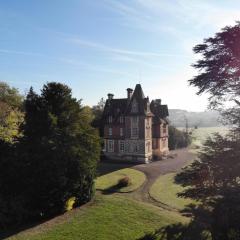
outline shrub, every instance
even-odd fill
[[[66,202],[65,206],[65,210],[68,211],[72,210],[76,201],[76,197],[73,197],[69,198]]]
[[[121,178],[118,182],[117,186],[120,188],[126,187],[130,185],[131,183],[131,181],[129,177],[125,176],[126,177]]]

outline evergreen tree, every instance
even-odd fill
[[[97,105],[93,106],[92,108],[92,112],[94,116],[94,118],[92,122],[92,126],[98,129],[99,131],[100,136],[103,137],[104,125],[102,119],[102,115],[104,110],[105,102],[104,98],[101,98]]]
[[[37,95],[31,88],[25,102],[25,108],[26,114],[25,119],[25,123],[23,128],[24,136],[21,147],[26,176],[26,182],[25,195],[28,201],[28,205],[33,217],[46,216],[50,216],[64,211],[66,201],[73,196],[76,200],[76,206],[84,203],[88,201],[92,198],[94,190],[94,179],[96,175],[96,166],[99,155],[99,139],[97,134],[90,124],[90,118],[86,117],[86,112],[77,100],[72,97],[70,89],[65,85],[57,83],[49,83],[44,86],[40,95]]]

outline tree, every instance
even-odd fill
[[[193,66],[199,70],[199,74],[190,80],[190,84],[198,88],[198,94],[206,92],[210,94],[209,102],[211,107],[222,110],[221,111],[227,122],[234,124],[233,128],[227,136],[223,136],[216,134],[207,140],[199,154],[199,158],[175,177],[176,182],[186,187],[186,190],[179,195],[182,197],[188,197],[199,200],[199,206],[190,206],[184,211],[191,214],[192,219],[189,225],[185,227],[168,226],[157,233],[153,236],[159,237],[159,233],[164,233],[167,239],[210,239],[204,234],[211,235],[212,240],[236,240],[240,239],[240,223],[239,219],[240,209],[239,205],[240,199],[240,187],[239,183],[240,171],[240,77],[240,22],[231,27],[226,27],[212,38],[205,39],[203,44],[200,44],[194,47],[194,52],[201,54],[202,58],[196,62]],[[226,109],[226,100],[233,105],[230,109]],[[199,231],[200,229],[200,234],[194,234]],[[174,232],[175,235],[170,235]]]
[[[101,98],[97,105],[96,105],[92,107],[92,111],[94,116],[93,122],[92,123],[93,127],[97,128],[99,131],[100,136],[103,137],[103,127],[102,116],[104,109],[105,105],[105,101],[104,98]]]
[[[92,117],[87,113],[86,108],[81,107],[80,102],[73,98],[71,94],[71,90],[65,85],[57,83],[49,83],[43,87],[40,97],[31,89],[27,97],[25,105],[26,107],[26,112],[24,132],[24,144],[27,154],[28,152],[27,160],[29,164],[28,170],[29,178],[31,181],[27,194],[29,197],[31,207],[35,210],[38,216],[41,215],[47,216],[58,213],[64,210],[65,202],[73,196],[76,200],[76,205],[82,204],[88,201],[92,198],[94,190],[94,179],[96,175],[96,165],[99,158],[99,139],[97,133],[90,125]]]
[[[169,126],[169,149],[172,150],[182,148],[188,147],[191,143],[191,137],[187,131],[183,132],[184,131],[179,130],[173,126]]]
[[[199,74],[190,80],[190,84],[198,88],[198,94],[205,92],[210,93],[210,103],[213,107],[227,100],[234,101],[239,101],[240,91],[240,49],[239,45],[240,35],[240,23],[238,22],[235,26],[231,27],[226,27],[220,32],[216,33],[216,35],[212,38],[205,39],[203,44],[196,45],[193,49],[195,53],[202,55],[202,58],[196,62],[193,66],[200,71]]]
[[[40,95],[36,94],[31,87],[24,104],[25,110],[25,120],[22,128],[23,132],[23,136],[17,145],[13,155],[4,155],[4,158],[9,157],[10,161],[4,161],[4,165],[8,169],[7,173],[12,173],[8,176],[4,171],[0,171],[1,177],[6,177],[3,183],[0,183],[0,202],[3,206],[11,206],[17,199],[19,205],[17,209],[13,209],[11,219],[6,223],[4,218],[0,221],[0,225],[17,223],[25,223],[29,221],[50,217],[65,211],[66,207],[66,202],[70,199],[74,199],[74,205],[78,206],[89,201],[93,197],[94,191],[94,179],[96,175],[96,168],[100,153],[99,138],[97,132],[91,125],[92,117],[86,107],[82,107],[80,102],[72,97],[71,90],[65,85],[55,82],[44,85]],[[11,187],[13,182],[17,188],[8,189],[7,186]],[[2,208],[0,214],[5,215]]]
[[[4,82],[0,82],[0,102],[3,102],[14,108],[21,108],[22,106],[23,100],[23,96],[19,94],[18,90],[15,88],[11,88],[8,84]]]
[[[19,93],[17,89],[9,87],[10,86],[3,82],[0,82],[0,140],[1,140],[12,143],[19,137],[21,136],[20,127],[23,121],[24,113],[23,115],[22,108],[23,98]]]
[[[210,231],[213,240],[227,239],[239,239],[240,235],[240,223],[238,218],[240,211],[238,204],[240,200],[239,174],[240,170],[240,136],[239,131],[240,123],[239,119],[240,107],[239,101],[240,95],[240,49],[239,45],[240,35],[240,23],[232,27],[226,27],[212,38],[205,39],[203,44],[199,44],[194,48],[194,52],[202,54],[202,59],[198,60],[193,66],[199,70],[199,74],[190,80],[190,84],[198,88],[198,94],[205,92],[210,93],[210,106],[221,109],[225,118],[236,125],[230,133],[224,137],[217,134],[211,139],[207,140],[199,156],[199,160],[195,162],[178,175],[176,180],[185,186],[191,187],[180,195],[184,197],[189,197],[201,200],[201,208],[210,213],[208,215],[210,220],[206,226],[206,230]],[[225,101],[229,101],[235,104],[231,109],[225,109],[224,105]]]

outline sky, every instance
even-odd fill
[[[21,93],[26,94],[31,85],[38,93],[45,83],[55,81],[67,84],[72,89],[74,98],[83,99],[83,105],[92,105],[97,104],[101,97],[107,98],[107,93],[113,93],[115,98],[125,98],[127,87],[134,88],[136,84],[141,83],[145,94],[151,99],[160,98],[170,108],[185,109],[191,111],[203,111],[207,109],[207,95],[196,96],[197,89],[189,86],[188,80],[198,73],[191,66],[200,56],[193,55],[192,48],[197,44],[202,43],[203,39],[212,36],[226,25],[233,25],[235,21],[240,20],[240,0],[170,0],[40,0],[9,0],[0,2],[0,81],[4,81],[19,89]]]

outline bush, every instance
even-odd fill
[[[120,188],[126,187],[130,185],[131,183],[131,181],[129,177],[125,176],[125,177],[120,179],[118,182],[117,186]]]

